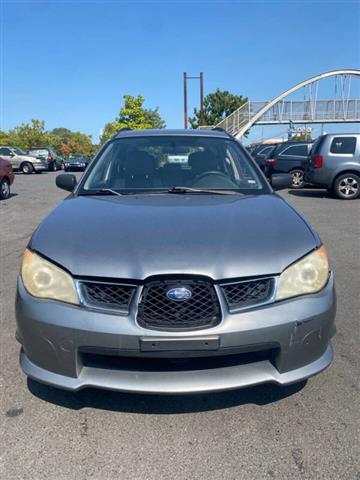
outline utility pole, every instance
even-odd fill
[[[185,71],[183,74],[183,80],[184,102],[184,128],[187,129],[188,127],[188,121],[187,98],[187,80],[191,79],[195,79],[200,80],[200,117],[199,124],[202,125],[204,124],[204,79],[203,72],[200,72],[200,76],[196,77],[189,77]]]
[[[203,72],[200,72],[200,126],[204,125],[204,104],[203,106],[204,100],[204,91],[203,76]]]
[[[187,74],[185,71],[183,75],[184,87],[184,128],[187,129],[188,127],[188,121],[187,102]]]

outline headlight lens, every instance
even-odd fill
[[[73,278],[66,272],[60,268],[31,251],[26,249],[24,254],[21,272],[24,285],[28,292],[35,297],[42,298],[52,299],[74,304],[79,304],[79,301]]]
[[[309,254],[283,271],[279,278],[276,296],[276,300],[280,300],[300,295],[318,292],[326,285],[329,273],[329,266],[327,253],[325,248],[323,246]]]

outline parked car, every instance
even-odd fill
[[[326,134],[321,136],[315,141],[311,150],[309,163],[305,175],[306,180],[316,186],[325,187],[336,196],[341,199],[351,200],[360,197],[360,134]]]
[[[271,157],[277,146],[277,144],[273,144],[269,145],[262,145],[258,147],[252,152],[252,156],[255,161],[259,166],[262,171],[265,172],[267,167],[266,162],[265,162],[267,158]]]
[[[84,171],[89,163],[89,159],[86,155],[78,154],[72,154],[65,160],[64,165],[65,172],[66,171],[75,170],[79,170]]]
[[[10,187],[14,180],[14,176],[12,166],[10,162],[5,159],[0,157],[0,199],[6,199],[10,197],[11,192]]]
[[[7,160],[11,163],[13,169],[21,171],[25,174],[30,174],[34,172],[39,173],[47,169],[47,165],[42,161],[34,157],[29,155],[23,150],[17,147],[1,146],[0,149],[0,156]]]
[[[309,160],[309,154],[313,143],[304,141],[300,142],[294,142],[290,141],[279,145],[275,149],[269,153],[265,159],[266,168],[265,169],[266,176],[270,177],[275,173],[290,173],[292,176],[292,188],[296,189],[303,188],[305,183],[304,178],[304,173],[307,167],[307,164]]]
[[[64,168],[64,160],[61,154],[56,151],[53,148],[45,147],[32,148],[34,149],[29,150],[29,154],[47,163],[47,167],[49,171],[56,171]]]
[[[284,385],[303,380],[325,369],[332,362],[331,338],[334,334],[335,300],[333,275],[330,271],[325,247],[309,223],[281,197],[275,194],[273,188],[285,188],[292,182],[289,174],[273,175],[272,187],[238,141],[225,132],[213,130],[147,130],[120,132],[103,146],[77,184],[74,174],[59,174],[56,179],[57,186],[72,193],[36,229],[25,251],[18,283],[16,305],[17,337],[21,344],[20,362],[25,373],[35,380],[74,391],[88,386],[134,392],[181,393],[224,390],[269,382]],[[187,157],[187,163],[169,163],[167,158],[180,148]]]

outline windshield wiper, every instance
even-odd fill
[[[80,195],[88,195],[92,196],[99,195],[113,195],[122,196],[123,194],[109,188],[104,188],[97,190],[93,191],[81,192]]]
[[[235,190],[221,190],[203,189],[199,189],[188,187],[183,187],[177,186],[171,188],[167,190],[167,193],[182,194],[190,193],[209,194],[227,195],[231,195],[235,194],[242,195],[242,193]]]

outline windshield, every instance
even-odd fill
[[[19,155],[26,155],[26,152],[22,149],[18,147],[14,147],[13,149],[16,154]]]
[[[245,193],[268,193],[269,189],[266,183],[258,173],[252,162],[236,141],[231,139],[189,136],[160,136],[132,137],[114,140],[110,143],[96,160],[81,183],[79,194],[108,189],[125,193],[169,190],[175,187],[186,187],[201,190],[229,190]]]

